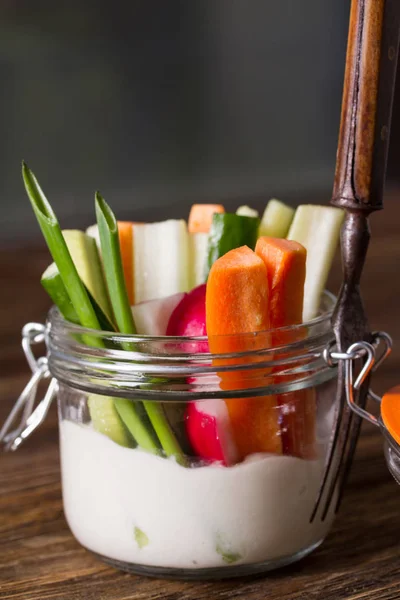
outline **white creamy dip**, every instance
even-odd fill
[[[211,466],[184,468],[174,461],[118,445],[90,427],[63,420],[60,425],[60,438],[64,508],[67,520],[74,535],[83,546],[104,556],[126,562],[155,566],[183,568],[199,568],[261,562],[290,556],[322,540],[330,528],[332,516],[322,523],[318,520],[310,525],[309,520],[322,475],[323,461],[310,461],[287,456],[254,455],[244,462],[233,467]]]

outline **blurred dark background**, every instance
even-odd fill
[[[332,185],[340,107],[350,0],[148,0],[125,2],[78,0],[55,2],[48,0],[0,0],[0,182],[1,240],[12,243],[40,235],[23,189],[20,176],[20,162],[23,157],[37,175],[64,226],[86,226],[94,221],[93,190],[100,189],[120,218],[159,220],[169,215],[185,217],[191,201],[220,200],[230,207],[246,201],[262,206],[271,195],[290,202],[329,201]],[[395,109],[389,172],[391,179],[400,178],[400,106]]]

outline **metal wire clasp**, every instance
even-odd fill
[[[0,431],[0,445],[3,444],[3,451],[15,451],[45,419],[52,401],[57,393],[58,385],[56,379],[51,379],[43,399],[34,407],[39,384],[41,380],[50,378],[46,356],[36,359],[31,346],[45,342],[45,325],[37,323],[29,323],[22,329],[22,347],[27,361],[32,372],[30,380],[17,400]],[[15,426],[20,414],[19,424]]]
[[[371,372],[375,372],[388,356],[392,349],[392,338],[385,332],[380,331],[372,333],[372,342],[361,341],[351,345],[346,352],[342,352],[333,351],[331,347],[326,348],[323,353],[323,357],[326,363],[332,367],[336,365],[339,360],[345,361],[345,374],[346,396],[347,402],[351,410],[359,416],[373,424],[378,426],[379,422],[377,418],[356,403],[355,398],[357,392]],[[354,379],[354,364],[357,359],[361,359],[365,361],[358,375]],[[370,389],[368,391],[368,397],[380,404],[381,398]],[[381,345],[383,349],[379,352]]]

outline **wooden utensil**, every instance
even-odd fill
[[[360,293],[360,278],[365,261],[370,237],[368,218],[371,212],[383,208],[382,200],[386,169],[400,33],[400,0],[352,0],[350,19],[342,107],[332,205],[346,209],[347,214],[341,232],[341,247],[343,271],[343,283],[333,317],[333,325],[338,352],[345,352],[350,345],[361,340],[370,341],[371,336]],[[338,508],[357,442],[360,426],[360,418],[353,414],[346,402],[345,387],[345,365],[342,359],[339,363],[336,426],[332,437],[323,480],[311,519],[316,517],[320,505],[324,503],[320,519],[325,518],[334,498]],[[360,406],[365,406],[369,383],[368,377],[359,391],[357,401]]]

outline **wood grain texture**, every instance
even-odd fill
[[[148,579],[121,573],[104,565],[78,545],[70,533],[63,515],[60,482],[56,412],[53,406],[48,419],[38,432],[15,453],[0,455],[0,599],[5,600],[215,600],[241,599],[252,600],[398,600],[400,596],[400,576],[398,566],[400,546],[400,490],[386,470],[382,450],[382,439],[374,427],[364,425],[342,507],[332,531],[324,544],[314,554],[295,565],[262,577],[220,582],[189,583]],[[49,303],[39,284],[39,276],[49,262],[46,250],[41,246],[0,251],[0,423],[29,376],[19,345],[21,327],[29,320],[43,321]],[[385,210],[372,216],[372,240],[362,283],[366,307],[373,328],[385,329],[393,335],[396,346],[393,355],[374,379],[374,388],[380,393],[400,380],[400,321],[398,317],[400,292],[400,242],[399,238],[400,194],[392,193],[385,197]],[[340,268],[338,263],[332,275],[330,288],[336,291],[340,280]]]

